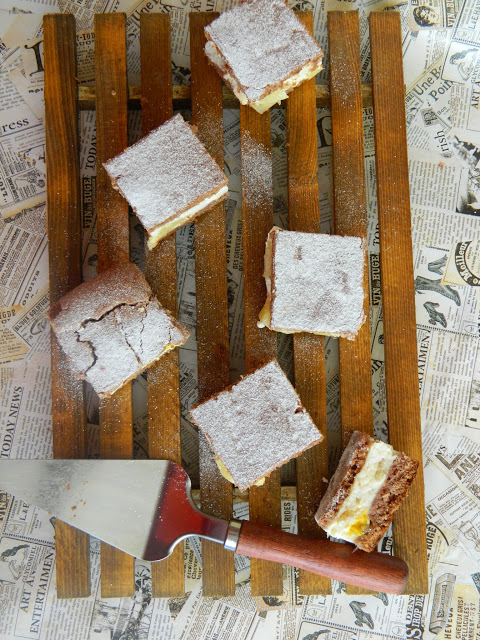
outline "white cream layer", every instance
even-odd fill
[[[312,61],[303,67],[300,71],[289,78],[283,83],[282,87],[274,91],[257,101],[249,102],[248,97],[241,89],[236,79],[228,73],[223,74],[224,79],[231,87],[234,94],[242,105],[248,104],[261,114],[288,97],[287,92],[300,84],[304,81],[312,78],[321,71],[322,67],[321,61],[319,62]],[[225,61],[223,57],[219,54],[217,49],[213,42],[207,41],[205,48],[205,52],[208,58],[216,65],[220,68],[224,67]]]
[[[376,441],[371,445],[364,464],[362,468],[355,478],[349,494],[343,503],[336,517],[325,530],[329,536],[353,542],[366,531],[370,523],[369,514],[372,504],[380,488],[385,481],[391,466],[397,455],[392,446],[385,443]]]
[[[177,229],[183,226],[192,220],[198,212],[205,208],[217,200],[221,199],[224,195],[228,193],[228,186],[226,185],[211,196],[205,199],[196,205],[188,209],[168,223],[160,225],[151,232],[149,234],[147,242],[148,248],[151,250],[157,245],[159,241]]]

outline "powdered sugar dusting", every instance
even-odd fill
[[[361,238],[297,232],[276,229],[271,231],[274,243],[273,260],[271,318],[271,328],[277,330],[325,333],[336,335],[355,334],[365,320],[364,307],[363,275],[365,255],[364,243]]]
[[[201,199],[220,189],[227,181],[226,177],[181,115],[177,115],[153,131],[147,136],[104,165],[113,182],[131,205],[146,230],[150,231],[169,220]]]
[[[106,271],[71,291],[49,311],[50,321],[59,343],[68,358],[71,369],[76,376],[88,380],[99,395],[111,394],[128,380],[136,376],[161,356],[166,349],[183,344],[188,338],[189,332],[166,311],[152,295],[151,289],[138,268],[131,264],[127,266],[122,264]]]
[[[62,297],[60,301],[49,310],[48,315],[56,332],[77,328],[86,319],[94,320],[100,318],[108,310],[121,304],[135,304],[149,299],[152,294],[151,289],[140,270],[132,263],[123,262],[103,272],[97,276],[83,283]]]
[[[245,377],[235,384],[191,410],[191,417],[207,437],[213,449],[234,479],[236,484],[242,491],[293,457],[322,440],[322,436],[303,407],[297,394],[277,362],[273,360]]]
[[[259,143],[252,138],[248,132],[244,132],[242,139],[242,195],[246,204],[257,204],[263,202],[271,202],[273,198],[272,165],[272,161],[271,154],[262,143]]]
[[[305,66],[313,58],[321,58],[322,53],[316,42],[309,34],[293,13],[282,0],[254,0],[250,2],[244,2],[222,14],[205,29],[207,35],[215,44],[226,62],[235,75],[244,92],[250,101],[258,100],[265,94],[268,87],[276,85],[286,79],[294,72]]]

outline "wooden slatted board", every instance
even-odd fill
[[[337,235],[362,237],[367,244],[367,219],[363,129],[363,109],[361,91],[359,23],[357,12],[336,12],[328,12],[328,19],[331,107],[332,117],[332,157],[334,220],[334,231]],[[366,319],[354,340],[339,338],[339,366],[342,445],[346,446],[353,431],[360,430],[373,437],[373,401],[372,396],[368,280],[368,266],[365,258],[364,271],[364,311]],[[347,593],[368,593],[368,591],[347,585]]]
[[[330,81],[332,124],[332,158],[334,217],[334,232],[339,235],[361,237],[367,243],[367,221],[363,131],[363,113],[361,92],[359,29],[358,12],[328,12],[329,49],[330,55]],[[367,319],[354,340],[339,338],[340,380],[340,394],[342,441],[345,446],[354,430],[361,430],[373,436],[373,413],[371,373],[369,306],[367,262],[365,259],[364,272],[364,312]]]
[[[191,96],[192,118],[202,140],[219,164],[223,164],[223,105],[231,106],[232,98],[204,57],[204,28],[216,14],[191,13],[192,87],[171,87],[168,15],[141,15],[142,90],[126,87],[125,15],[107,14],[95,16],[96,91],[83,87],[83,108],[91,108],[94,99],[97,112],[97,210],[99,271],[129,258],[128,205],[111,186],[101,164],[127,147],[127,101],[141,99],[144,135],[172,115],[172,94],[183,107]],[[388,417],[391,443],[418,460],[422,459],[416,361],[416,337],[400,25],[397,13],[370,14],[378,200],[380,227]],[[54,302],[81,281],[81,248],[74,21],[70,15],[45,16],[45,81],[51,295]],[[370,89],[360,85],[357,18],[355,12],[329,14],[335,225],[335,233],[366,237],[365,184],[363,161],[362,105],[369,105]],[[229,385],[229,364],[225,214],[223,203],[195,221],[199,401]],[[241,106],[240,115],[242,153],[246,361],[247,371],[276,355],[276,333],[256,328],[256,321],[266,294],[263,276],[263,256],[266,235],[273,224],[273,191],[256,191],[249,152],[251,145],[262,145],[267,158],[270,150],[270,116]],[[329,92],[310,81],[295,90],[287,102],[287,117],[290,225],[295,230],[319,232],[315,106],[327,104]],[[168,458],[180,462],[178,357],[175,351],[150,370],[148,384],[149,406],[149,450],[151,458]],[[344,444],[353,428],[373,432],[368,321],[355,341],[340,341],[342,435]],[[52,343],[54,454],[63,457],[84,457],[83,385],[72,380],[56,343]],[[411,566],[408,594],[428,591],[425,531],[422,467],[409,497],[394,520],[395,552]],[[325,432],[325,379],[322,337],[299,335],[294,337],[294,369],[297,389],[319,427]],[[57,585],[59,597],[79,597],[89,594],[88,537],[57,522]],[[131,384],[126,385],[100,407],[101,457],[128,458],[132,456]],[[297,461],[299,527],[303,534],[319,535],[310,518],[323,488],[321,478],[327,476],[326,446],[319,445]],[[200,441],[201,508],[226,520],[232,515],[232,486],[219,475],[208,445]],[[175,236],[171,236],[146,256],[146,272],[151,285],[165,307],[176,310]],[[233,555],[212,542],[203,542],[203,594],[209,597],[234,594]],[[133,595],[133,558],[101,544],[102,597]],[[264,486],[250,491],[250,518],[280,527],[280,485],[278,472]],[[153,566],[153,594],[158,597],[183,594],[182,546],[168,561]],[[252,595],[282,594],[282,567],[258,560],[252,562]],[[301,572],[300,589],[303,593],[328,593],[329,581]],[[301,17],[311,31],[311,14]]]
[[[410,575],[406,593],[428,593],[428,575],[420,409],[418,383],[417,350],[409,185],[400,17],[397,12],[372,12],[369,17],[372,60],[372,81],[374,101],[375,141],[378,208],[380,239],[381,284],[383,303],[385,354],[385,371],[389,437],[394,448],[403,451],[420,462],[418,472],[407,499],[396,514],[394,522],[394,552],[410,566]]]
[[[80,284],[82,277],[81,254],[81,218],[80,187],[75,44],[75,23],[72,15],[49,15],[44,17],[45,93],[46,154],[48,178],[47,186],[49,255],[50,300],[52,306],[66,293]],[[85,433],[86,419],[84,405],[84,383],[74,379],[52,331],[51,333],[53,454],[58,458],[85,458]],[[89,540],[87,535],[57,520],[55,525],[57,594],[62,598],[90,596]]]
[[[293,335],[295,386],[306,408],[325,438],[323,442],[307,451],[296,460],[297,480],[297,501],[299,534],[317,538],[325,538],[327,534],[315,523],[314,516],[327,485],[322,478],[329,478],[327,445],[325,353],[323,336],[304,333]],[[295,231],[320,233],[320,220],[315,85],[315,78],[303,83],[292,92],[286,103],[288,184],[289,228]],[[331,593],[331,581],[301,569],[299,576],[299,590],[303,595]],[[303,11],[299,17],[309,32],[313,34],[313,13]]]
[[[221,203],[195,221],[195,265],[197,332],[198,400],[202,401],[229,385],[229,344],[228,325],[226,233],[225,204]],[[191,90],[192,98],[192,122],[198,129],[199,137],[219,166],[223,168],[223,118],[221,80],[203,53],[205,43],[204,28],[219,14],[209,13],[190,13]],[[231,519],[233,512],[233,486],[219,473],[212,451],[205,438],[200,435],[200,485],[202,509],[209,514],[225,519]],[[207,596],[227,596],[234,594],[234,556],[220,545],[202,539],[202,561],[203,593]]]
[[[170,19],[167,13],[145,14],[140,15],[140,35],[142,106],[142,131],[145,136],[173,116],[170,44]],[[179,373],[178,350],[174,349],[166,354],[147,371],[148,421],[148,450],[150,459],[166,459],[181,464]],[[162,240],[153,250],[145,250],[146,277],[155,295],[163,306],[168,309],[176,316],[177,304],[177,278],[175,233]],[[184,566],[183,543],[179,543],[165,561],[152,564],[152,597],[172,597],[184,595]]]
[[[102,164],[123,151],[127,146],[127,95],[125,14],[96,14],[95,19],[95,38],[96,122],[97,150],[97,214],[98,268],[100,272],[122,261],[129,261],[129,232],[128,203],[114,188]],[[133,444],[131,386],[130,381],[111,396],[100,402],[100,454],[101,458],[128,459],[133,457]],[[101,543],[101,592],[103,597],[124,597],[134,595],[134,558],[106,544]]]
[[[263,276],[265,245],[267,234],[273,226],[273,188],[271,159],[270,111],[261,115],[248,106],[240,106],[240,123],[242,175],[242,220],[243,242],[244,306],[246,369],[247,373],[277,356],[277,340],[275,332],[257,327],[259,313],[265,303],[266,295],[265,281]],[[278,469],[266,479],[262,487],[251,487],[249,493],[249,519],[253,522],[265,524],[278,528],[281,526],[280,475]],[[283,593],[282,566],[268,561],[252,558],[250,562],[251,568],[251,593],[255,596],[278,595]],[[269,176],[264,175],[264,170],[269,170]],[[257,166],[261,157],[261,167]],[[258,177],[260,170],[262,175]]]

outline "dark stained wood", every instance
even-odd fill
[[[334,231],[337,235],[362,237],[367,243],[367,220],[364,157],[362,89],[360,71],[360,46],[358,12],[328,12],[328,23],[330,66],[330,84],[332,119],[332,148],[334,215]],[[365,259],[364,270],[364,311],[366,319],[354,340],[339,338],[341,430],[343,448],[347,445],[353,430],[359,430],[373,436],[373,417],[368,282],[368,267]],[[361,589],[349,587],[348,593],[364,593]]]
[[[128,204],[118,192],[114,190],[102,164],[127,148],[127,98],[125,14],[96,14],[95,19],[95,66],[96,88],[97,160],[97,212],[98,268],[100,272],[120,262],[129,260],[129,237]],[[102,458],[128,459],[133,457],[131,383],[127,383],[111,397],[100,402],[100,454]],[[134,594],[134,558],[103,543],[101,547],[101,597],[126,597]]]
[[[259,313],[266,300],[266,287],[263,275],[265,244],[268,233],[273,226],[273,183],[264,177],[259,181],[257,177],[258,171],[257,163],[258,149],[271,159],[270,112],[261,115],[249,106],[240,106],[240,120],[242,163],[242,218],[243,240],[245,341],[246,367],[247,373],[275,357],[277,353],[276,333],[266,328],[258,329],[257,324]],[[266,524],[281,529],[280,473],[277,471],[267,478],[263,487],[251,487],[250,492],[249,518],[251,522]],[[253,596],[277,595],[283,593],[282,566],[260,559],[253,558],[251,562],[251,592]],[[265,191],[259,191],[259,182],[265,187]]]
[[[300,567],[305,570],[317,572],[330,578],[358,585],[366,588],[393,593],[401,593],[405,587],[408,571],[406,564],[398,558],[376,552],[366,553],[349,544],[343,544],[299,536],[247,521],[243,523],[237,548],[238,553],[252,557],[259,557]]]
[[[417,351],[408,167],[400,18],[397,12],[372,12],[369,16],[372,59],[377,187],[384,324],[386,385],[389,437],[394,448],[404,452],[421,463],[407,499],[396,514],[394,520],[394,553],[407,562],[411,572],[406,592],[411,594],[428,592],[428,581],[424,492],[417,362]]]
[[[179,85],[174,85],[172,89],[173,95],[173,105],[175,110],[184,109],[191,107],[191,94],[189,86]],[[79,108],[83,110],[95,109],[95,90],[94,86],[82,85],[78,87],[79,103]],[[316,96],[316,104],[317,108],[330,107],[330,95],[328,85],[320,84],[315,86]],[[129,86],[129,98],[128,105],[129,109],[139,109],[141,101],[141,87],[135,86]],[[223,86],[222,90],[223,108],[238,108],[239,104],[237,99],[228,87]],[[362,97],[364,107],[372,107],[371,85],[362,85]],[[271,108],[285,108],[285,101],[280,104]]]
[[[225,208],[223,203],[195,220],[195,246],[198,394],[198,400],[202,401],[229,385],[229,349],[226,263],[226,231]],[[204,27],[219,15],[214,13],[192,13],[190,17],[192,122],[198,129],[198,135],[219,166],[223,168],[223,119],[221,79],[208,62],[203,50],[205,45]],[[227,520],[231,519],[233,511],[233,486],[222,477],[214,461],[214,455],[202,437],[200,443],[200,484],[202,509],[208,513]],[[231,596],[235,592],[233,555],[214,542],[202,540],[203,592],[205,596]]]
[[[173,116],[170,45],[170,18],[168,13],[140,14],[140,26],[142,131],[145,136]],[[178,350],[174,349],[149,368],[147,376],[148,404],[148,446],[150,459],[168,459],[181,465],[180,412]],[[146,277],[156,297],[173,315],[177,316],[177,281],[175,233],[159,243],[152,251],[146,248]],[[184,566],[183,543],[175,547],[171,556],[162,562],[152,563],[152,597],[173,597],[184,595]]]
[[[296,460],[297,478],[297,501],[299,533],[317,538],[325,538],[326,534],[316,523],[314,516],[327,485],[322,478],[328,478],[328,455],[327,448],[325,356],[323,337],[305,333],[293,335],[295,387],[315,423],[325,438],[323,442],[307,451]],[[287,148],[289,221],[290,229],[295,231],[320,233],[320,223],[315,85],[315,79],[311,79],[293,90],[286,102]],[[329,579],[301,570],[299,576],[299,591],[305,595],[331,593],[331,583]],[[313,34],[313,15],[310,11],[297,14],[309,32]]]
[[[334,231],[337,235],[362,237],[367,243],[367,226],[362,107],[360,67],[359,25],[357,12],[336,12],[328,12],[328,23],[330,62],[330,83],[332,118],[332,145],[334,212]],[[373,436],[373,414],[371,372],[368,278],[367,262],[365,258],[364,271],[364,310],[366,319],[354,340],[339,338],[340,378],[340,398],[343,447],[347,444],[353,431],[360,430]]]
[[[75,21],[73,15],[56,15],[44,16],[45,100],[46,155],[48,179],[47,184],[49,255],[50,300],[52,306],[66,293],[80,284],[82,277],[81,252],[81,218],[79,168],[79,148],[77,124],[77,97],[75,45]],[[85,458],[85,434],[86,418],[84,408],[84,382],[75,380],[52,331],[51,333],[53,455],[58,458]],[[55,525],[56,539],[56,572],[57,594],[58,598],[74,598],[90,596],[89,538],[86,534],[57,520]]]

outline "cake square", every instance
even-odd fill
[[[255,484],[259,484],[277,468],[323,440],[323,436],[316,427],[296,392],[276,360],[272,360],[192,409],[191,414],[193,421],[205,435],[216,456],[216,460],[223,475],[242,491]]]
[[[408,493],[417,471],[419,463],[403,453],[395,451],[392,446],[381,441],[375,440],[362,432],[354,431],[319,506],[315,516],[317,523],[332,537],[348,541],[367,552],[374,550],[391,522],[395,513]]]
[[[227,178],[195,134],[197,129],[188,124],[179,114],[172,118],[104,165],[113,185],[129,203],[147,232],[149,249],[153,249],[159,241],[225,199],[228,193]]]
[[[315,76],[322,68],[323,52],[312,37],[283,0],[252,0],[240,4],[222,14],[205,28],[207,42],[205,48],[206,54],[223,79],[243,105],[248,104],[260,113],[267,111],[273,105],[288,97],[288,93],[302,82]]]
[[[267,300],[259,316],[258,326],[268,328],[284,333],[306,332],[325,335],[340,336],[353,339],[366,318],[364,308],[365,294],[363,285],[366,254],[364,241],[360,238],[288,231],[275,227],[268,234],[266,245],[264,273],[267,290]]]
[[[88,381],[100,396],[109,396],[125,383],[138,375],[169,350],[186,342],[190,332],[173,318],[153,296],[151,289],[140,270],[132,263],[121,263],[84,282],[61,298],[47,313],[51,326],[75,376]]]

